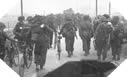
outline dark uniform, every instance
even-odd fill
[[[20,40],[20,41],[24,39],[20,36],[23,36],[21,34],[24,24],[24,18],[25,20],[24,16],[20,16],[19,18],[18,16],[18,21],[19,21],[16,25],[13,31],[14,34],[16,39]]]
[[[50,38],[48,34],[50,30],[51,32],[51,28],[50,28],[46,25],[44,23],[42,28],[42,22],[39,21],[39,20],[37,21],[36,22],[32,24],[31,29],[31,39],[32,41],[35,45],[35,49],[34,53],[35,57],[36,70],[43,69],[43,66],[45,65],[47,50],[49,46],[50,40]]]
[[[105,60],[107,56],[107,51],[108,51],[109,45],[110,44],[110,41],[109,40],[110,40],[110,34],[112,32],[112,28],[110,24],[109,25],[107,21],[105,21],[105,18],[102,19],[103,22],[100,23],[99,26],[97,27],[97,29],[96,29],[96,33],[95,33],[95,44],[96,44],[97,55],[99,60],[101,60],[101,53],[103,57],[103,60]],[[105,22],[104,21],[105,21]]]
[[[112,33],[112,37],[110,42],[112,50],[113,60],[120,60],[121,48],[122,48],[123,40],[123,28],[122,30],[121,26],[119,22],[118,24],[114,26],[115,28]]]
[[[5,25],[4,24],[0,22],[0,57],[3,61],[4,60],[5,54],[5,45],[6,39],[10,40],[14,42],[14,40],[9,37],[8,36],[3,30],[5,27]]]
[[[75,32],[77,29],[74,24],[73,24],[71,19],[67,19],[67,23],[65,23],[60,32],[60,35],[62,32],[63,37],[65,37],[66,50],[68,53],[68,57],[71,57],[73,54],[74,47],[73,49],[74,43],[76,32]]]
[[[96,18],[93,22],[93,32],[95,32],[97,27],[100,23],[99,19]]]
[[[93,34],[92,25],[89,20],[83,20],[85,21],[81,22],[79,29],[79,34],[82,40],[83,44],[83,51],[85,51],[85,55],[86,57],[89,53],[90,48],[90,44],[91,38]],[[89,19],[89,18],[88,17],[88,19]]]

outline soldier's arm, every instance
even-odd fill
[[[49,31],[54,32],[54,29],[53,29],[47,25],[45,26]]]
[[[73,24],[75,31],[77,31],[77,27],[74,25]]]
[[[94,36],[95,38],[97,34],[101,26],[102,25],[98,25],[95,31]]]
[[[55,25],[52,25],[51,27],[54,32],[56,32],[56,30]]]
[[[14,29],[13,28],[13,33],[16,35],[20,34],[16,31],[19,29],[20,26],[20,23],[17,23]]]
[[[90,28],[91,36],[92,38],[94,33],[93,29],[93,25],[91,23]]]
[[[7,39],[13,42],[15,42],[15,40],[9,37],[6,32],[3,32],[3,33],[6,38]]]
[[[60,31],[60,35],[62,33],[64,28],[65,28],[66,25],[64,23],[64,25]]]

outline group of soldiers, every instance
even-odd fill
[[[14,34],[16,39],[18,39],[18,41],[23,41],[27,42],[27,44],[31,47],[32,51],[33,49],[34,48],[34,51],[35,61],[34,59],[36,66],[36,70],[38,71],[39,69],[43,69],[43,67],[45,64],[47,51],[50,47],[51,49],[53,34],[54,31],[55,33],[55,29],[52,27],[50,26],[52,26],[52,22],[47,21],[49,22],[47,23],[43,21],[45,21],[45,17],[43,16],[37,15],[33,17],[31,16],[27,17],[26,21],[24,17],[25,16],[22,16],[18,17],[19,22],[16,25],[13,31]],[[33,47],[33,45],[34,43],[35,48]],[[26,29],[26,32],[23,30]],[[32,55],[32,52],[31,53]]]
[[[112,18],[107,14],[103,14],[105,15],[98,15],[92,22],[92,20],[89,15],[84,15],[82,19],[78,25],[78,27],[76,26],[75,25],[71,19],[67,19],[68,23],[67,21],[62,28],[60,33],[65,37],[66,50],[68,54],[68,57],[71,57],[73,55],[74,47],[74,43],[76,35],[77,27],[79,30],[79,35],[82,41],[83,47],[82,47],[84,52],[84,56],[88,56],[90,53],[90,48],[91,38],[94,38],[93,45],[94,43],[94,47],[97,52],[98,61],[99,60],[106,60],[107,58],[107,53],[111,48],[113,58],[111,59],[116,60],[120,60],[120,57],[122,45],[124,42],[123,43],[124,30],[123,23],[121,21],[119,16],[113,16]]]
[[[77,37],[76,32],[77,31],[79,30],[79,35],[81,38],[83,46],[84,56],[88,56],[90,53],[90,46],[91,38],[94,38],[94,42],[93,40],[95,50],[97,51],[98,60],[106,60],[107,56],[107,52],[111,47],[112,51],[113,60],[120,60],[120,55],[121,47],[123,43],[123,26],[121,22],[120,21],[119,16],[115,16],[111,18],[110,17],[109,15],[105,14],[103,15],[97,16],[92,22],[92,19],[87,15],[83,16],[82,20],[80,22],[77,27],[75,24],[74,24],[72,19],[68,17],[69,18],[65,18],[65,24],[63,24],[63,26],[60,30],[60,32],[58,32],[56,28],[53,27],[54,23],[51,21],[45,21],[46,17],[45,16],[35,15],[34,17],[30,16],[25,20],[25,17],[23,16],[18,17],[18,21],[13,31],[15,38],[13,39],[7,36],[5,32],[3,31],[5,27],[6,26],[2,23],[0,23],[0,26],[2,26],[4,27],[0,29],[0,33],[2,33],[2,37],[1,34],[0,36],[2,39],[0,38],[0,58],[3,59],[4,59],[5,53],[5,49],[4,45],[6,40],[6,38],[14,42],[21,41],[25,41],[31,48],[33,51],[33,45],[35,45],[34,51],[35,61],[34,59],[36,66],[36,70],[43,69],[44,64],[45,65],[47,50],[52,47],[53,33],[57,33],[57,32],[65,38],[66,50],[68,54],[68,58],[69,57],[73,56],[74,48],[75,37]],[[27,29],[27,32],[24,33],[24,30]],[[32,56],[32,51],[31,54]],[[15,40],[16,39],[18,40]]]

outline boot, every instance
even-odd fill
[[[88,53],[85,53],[84,56],[88,56]]]
[[[72,52],[68,51],[68,57],[71,57],[71,53]]]
[[[98,56],[98,60],[101,61],[101,56]]]
[[[103,61],[105,61],[106,57],[103,57]]]
[[[105,56],[103,56],[103,61],[105,61],[107,57]]]
[[[118,62],[120,60],[120,56],[118,54],[117,59]]]
[[[85,52],[84,56],[88,56],[89,54],[89,52]]]
[[[39,65],[36,65],[36,72],[38,72],[40,68]]]
[[[43,65],[40,65],[40,69],[43,69]]]
[[[112,59],[113,60],[117,61],[116,60],[116,55],[114,55]]]
[[[71,51],[71,56],[73,56],[73,51]]]

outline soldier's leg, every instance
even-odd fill
[[[74,45],[74,43],[75,39],[73,37],[70,41],[70,47],[71,55],[73,55]]]
[[[107,49],[105,48],[103,48],[102,57],[103,55],[103,59],[104,61],[107,57]]]
[[[88,49],[88,53],[89,55],[90,45],[91,39],[89,38],[87,41]]]
[[[120,60],[121,51],[121,47],[119,48],[118,48],[116,53],[117,57],[117,60]]]
[[[97,48],[97,52],[98,60],[101,60],[102,48]]]
[[[113,58],[111,59],[116,60],[116,51],[117,51],[115,46],[111,46],[112,48],[112,54]]]
[[[45,66],[47,52],[47,48],[46,47],[42,47],[42,51],[40,60],[41,60],[40,68],[43,69],[44,64]]]
[[[101,57],[103,45],[103,41],[97,40],[95,40],[96,47],[98,60],[101,60]]]
[[[70,57],[70,39],[69,38],[65,38],[66,50],[68,54],[68,57]]]
[[[51,32],[50,37],[50,49],[52,46],[53,36],[53,32]]]
[[[108,43],[107,45],[106,42],[102,45],[104,45],[103,48],[102,54],[103,58],[104,61],[107,57],[107,53],[109,49],[108,47]]]
[[[37,72],[40,68],[39,63],[40,59],[39,61],[40,55],[36,53],[35,54],[35,60],[34,58],[36,66],[36,70]]]
[[[54,49],[56,49],[57,43],[57,39],[58,41],[57,37],[57,33],[55,31],[55,35],[54,44]]]
[[[5,50],[4,46],[1,46],[0,49],[0,58],[4,61],[5,54]]]
[[[39,54],[40,49],[40,45],[36,44],[35,47],[35,51],[34,52],[35,58],[36,70],[38,71],[40,68],[40,52]]]
[[[83,39],[83,49],[85,52],[85,56],[87,56],[89,54],[87,42],[87,39]]]

